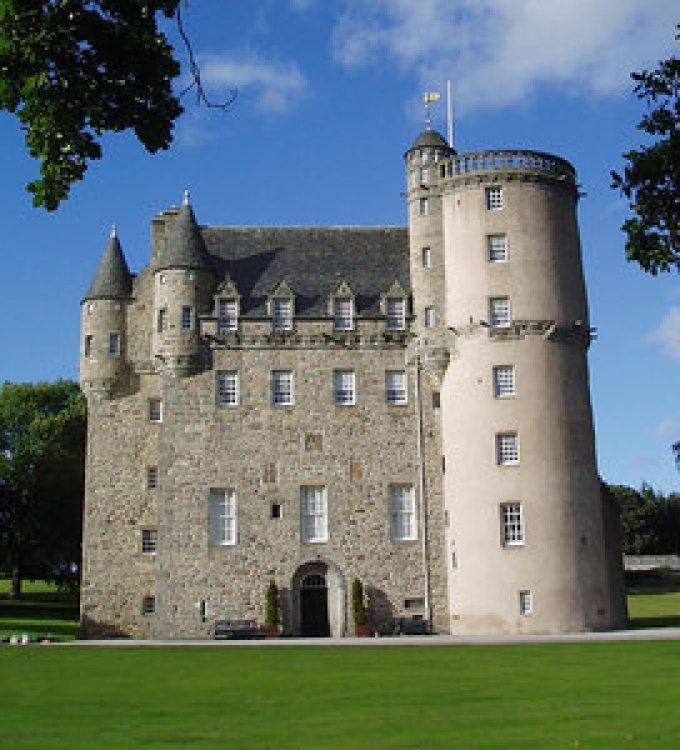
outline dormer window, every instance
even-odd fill
[[[218,302],[218,332],[223,333],[229,331],[235,331],[238,327],[238,304],[236,299],[220,298]]]
[[[292,299],[288,298],[274,298],[272,310],[273,328],[276,331],[286,331],[292,329],[293,316],[292,311]]]
[[[334,328],[339,331],[348,331],[353,329],[353,302],[351,298],[345,297],[338,297],[334,299]]]
[[[387,298],[386,303],[386,328],[389,330],[402,330],[405,328],[406,308],[406,300],[402,298]]]

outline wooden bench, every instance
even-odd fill
[[[264,638],[265,636],[263,631],[254,620],[241,620],[230,619],[226,620],[216,620],[214,626],[214,639],[245,640]]]

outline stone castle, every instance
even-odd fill
[[[280,587],[283,633],[314,636],[354,634],[350,589],[355,578],[365,587],[370,625],[380,633],[411,625],[442,633],[551,633],[616,628],[626,621],[616,513],[600,499],[586,361],[591,337],[576,215],[578,192],[573,166],[558,157],[530,151],[488,151],[459,155],[429,127],[406,152],[408,226],[404,228],[199,227],[189,200],[153,218],[151,263],[137,275],[131,274],[114,232],[82,304],[81,384],[89,409],[81,611],[83,633],[88,637],[211,638],[218,619],[263,621],[265,590],[271,579]]]

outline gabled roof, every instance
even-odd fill
[[[123,253],[117,234],[114,229],[100,261],[99,265],[84,300],[105,299],[125,299],[131,297],[132,285],[132,278]]]
[[[196,221],[194,213],[188,198],[188,194],[185,194],[185,199],[179,211],[167,242],[160,252],[155,270],[174,269],[196,269],[211,270],[210,261],[207,254],[201,231]]]
[[[246,317],[265,317],[267,300],[283,280],[295,291],[297,317],[327,317],[328,301],[343,280],[347,283],[355,296],[357,315],[362,316],[380,316],[380,298],[397,278],[405,289],[410,289],[408,234],[406,228],[305,228],[273,227],[269,228],[207,227],[202,230],[205,244],[219,278],[230,276],[241,293],[241,314]]]

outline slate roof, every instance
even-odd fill
[[[105,299],[125,299],[131,297],[132,285],[132,278],[119,241],[114,230],[105,249],[94,277],[84,300]]]
[[[180,209],[170,236],[161,253],[156,266],[156,270],[172,268],[177,269],[211,269],[210,263],[200,229],[197,225],[193,210],[187,197]]]
[[[453,150],[441,134],[431,129],[427,129],[421,133],[414,142],[409,151],[418,148],[438,148],[446,151],[453,152]]]
[[[241,314],[245,317],[264,317],[266,300],[284,279],[296,295],[295,316],[311,318],[328,316],[329,299],[342,281],[347,282],[355,296],[357,317],[380,316],[380,298],[397,279],[406,291],[410,289],[409,252],[408,233],[405,227],[370,228],[208,227],[202,229],[202,235],[219,279],[233,279],[241,296]]]

